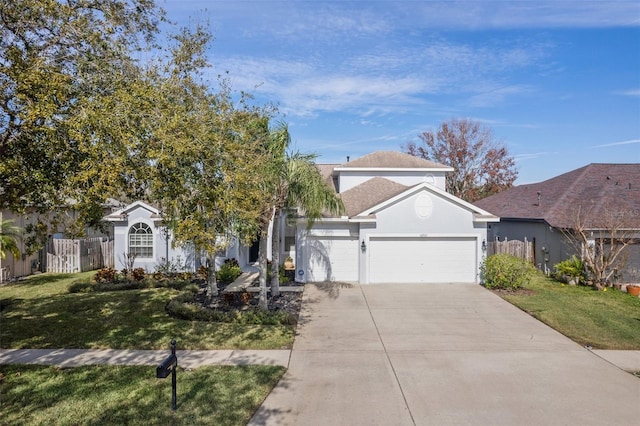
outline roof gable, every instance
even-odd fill
[[[378,203],[367,208],[359,213],[358,216],[365,216],[374,215],[378,212],[387,208],[394,204],[400,200],[408,197],[421,191],[427,191],[439,196],[447,201],[460,207],[472,213],[476,221],[494,222],[499,220],[499,218],[484,210],[478,207],[452,195],[434,186],[427,183],[422,183],[409,188],[401,192]]]
[[[147,210],[151,213],[151,217],[155,219],[161,219],[160,211],[156,208],[148,204],[141,201],[136,201],[106,216],[105,216],[104,220],[111,221],[119,221],[123,220],[132,212],[136,210],[141,208]]]
[[[477,201],[476,205],[503,218],[543,220],[555,227],[569,228],[574,227],[578,208],[584,218],[584,225],[591,229],[606,228],[611,221],[611,215],[615,215],[621,226],[640,229],[640,164],[605,164],[593,163],[539,183],[517,186],[487,198]]]

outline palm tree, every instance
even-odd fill
[[[14,220],[11,219],[7,220],[3,220],[0,213],[0,270],[1,268],[1,260],[6,258],[7,253],[11,253],[14,258],[18,258],[20,254],[17,242],[21,231],[21,229],[13,224]],[[0,283],[2,278],[0,274]]]
[[[299,151],[289,152],[290,136],[286,124],[280,123],[270,133],[270,150],[272,157],[272,167],[269,171],[270,190],[268,194],[268,207],[265,211],[265,217],[262,223],[259,260],[260,264],[260,308],[267,309],[266,284],[266,241],[271,221],[274,225],[272,239],[272,263],[273,267],[271,283],[272,296],[279,296],[279,281],[278,270],[280,262],[279,255],[279,223],[284,209],[298,208],[308,220],[308,227],[312,225],[314,221],[322,217],[323,212],[334,214],[339,214],[343,212],[344,208],[342,201],[332,189],[327,185],[315,163],[317,155],[300,153]]]

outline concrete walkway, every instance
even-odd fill
[[[0,349],[0,364],[28,364],[55,365],[65,367],[74,367],[84,365],[157,365],[170,354],[169,350],[160,351],[152,350],[112,350],[56,349]],[[291,350],[177,350],[178,363],[183,368],[195,368],[207,365],[275,365],[288,367]]]
[[[478,285],[404,285],[334,286],[306,286],[302,312],[288,370],[249,423],[256,425],[539,425],[636,425],[640,416],[640,380],[592,352],[583,348]]]

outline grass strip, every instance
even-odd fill
[[[582,345],[589,345],[596,349],[640,350],[640,298],[631,296],[618,290],[610,288],[606,291],[598,291],[591,287],[566,285],[537,273],[528,285],[523,286],[525,291],[512,293],[498,292],[501,297],[578,343]]]
[[[213,366],[187,371],[179,367],[177,373],[177,394],[178,406],[175,412],[171,410],[171,379],[155,379],[155,367],[95,366],[63,368],[27,365],[1,365],[0,403],[1,423],[16,425],[94,425],[113,424],[144,425],[152,424],[173,425],[245,425],[285,371],[284,367],[270,366]]]

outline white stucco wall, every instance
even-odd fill
[[[429,238],[433,237],[454,238],[459,237],[474,238],[476,242],[476,266],[479,275],[480,264],[485,255],[482,246],[482,242],[487,240],[487,224],[482,222],[474,222],[473,212],[466,208],[436,193],[424,189],[392,203],[376,213],[376,224],[363,223],[360,229],[360,241],[364,241],[368,247],[370,238],[376,236],[386,236],[400,238],[404,236]],[[366,253],[361,253],[360,270],[360,282],[367,282],[369,265],[367,263]]]
[[[371,239],[377,236],[391,239],[416,238],[432,238],[465,239],[475,245],[475,257],[471,260],[479,275],[479,266],[485,254],[481,243],[487,240],[487,223],[474,220],[473,212],[469,207],[433,190],[427,186],[381,207],[375,214],[375,219],[327,220],[315,224],[311,230],[306,230],[303,224],[298,224],[297,233],[297,250],[295,262],[298,267],[296,279],[305,283],[307,274],[309,243],[309,236],[319,237],[357,238],[357,274],[360,284],[369,282],[368,249],[362,250],[361,245],[363,241],[366,247],[370,247]]]
[[[143,223],[149,226],[153,233],[153,256],[149,258],[135,258],[134,267],[139,267],[143,268],[148,272],[154,272],[158,266],[164,264],[167,259],[172,262],[179,262],[185,271],[194,271],[196,267],[195,253],[191,247],[172,247],[172,238],[171,233],[166,237],[166,228],[158,225],[157,221],[152,220],[151,215],[155,213],[143,207],[138,207],[127,211],[127,215],[122,221],[114,222],[114,261],[116,270],[120,270],[126,267],[126,255],[129,251],[128,243],[129,239],[129,231],[131,227],[138,223]]]

